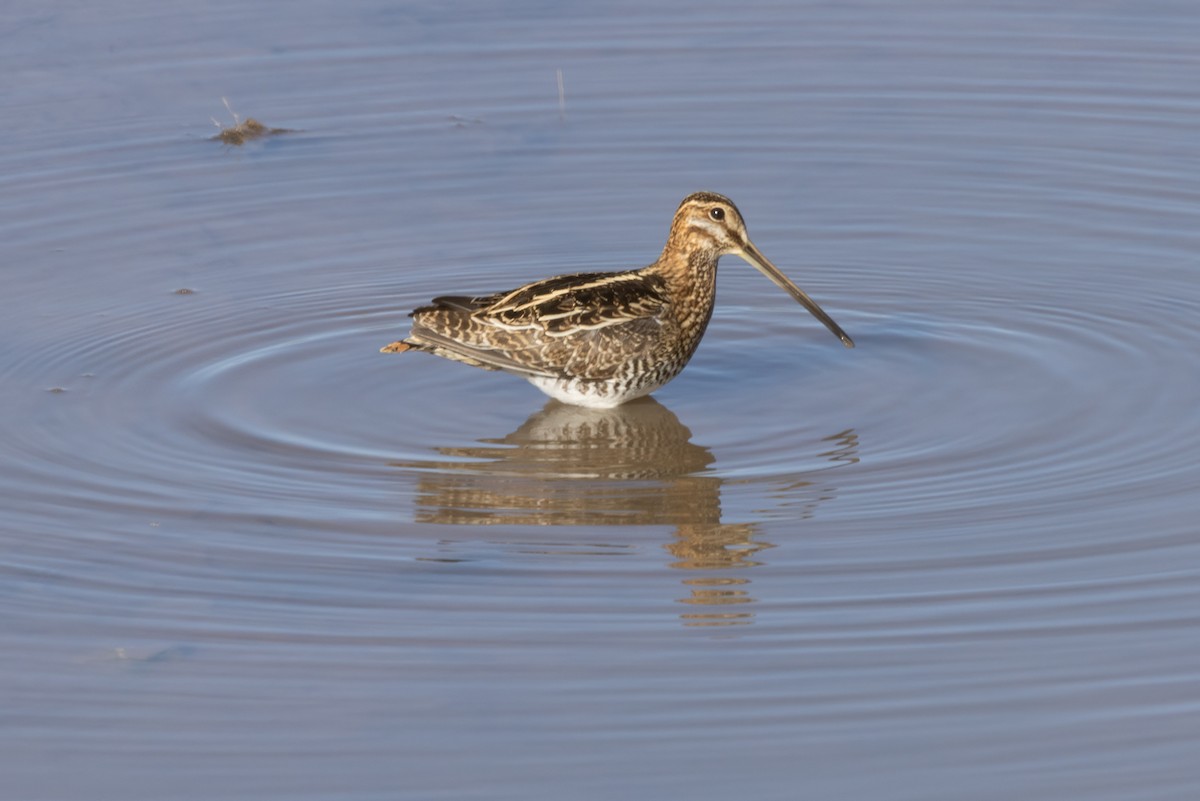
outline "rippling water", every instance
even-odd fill
[[[0,399],[0,595],[2,606],[0,769],[7,798],[602,798],[1191,799],[1199,795],[1200,583],[1198,434],[1200,385],[1200,12],[1189,3],[619,4],[206,4],[198,8],[122,1],[101,7],[20,3],[0,13],[6,137],[0,149]],[[782,293],[734,258],[723,262],[716,316],[691,367],[652,398],[603,412],[551,403],[522,381],[425,357],[376,352],[406,330],[406,312],[437,293],[495,291],[553,273],[643,265],[657,256],[678,199],[701,188],[736,199],[758,245],[832,314],[859,344],[849,352]],[[236,148],[210,140],[229,115],[233,111],[293,132]]]

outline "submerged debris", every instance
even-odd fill
[[[211,139],[218,140],[229,145],[239,146],[251,140],[269,136],[293,132],[293,129],[268,127],[254,118],[241,119],[239,114],[235,113],[226,98],[222,98],[223,103],[233,118],[235,124],[229,127],[224,127],[213,117],[213,122],[221,131]]]

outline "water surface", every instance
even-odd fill
[[[1198,444],[1200,381],[1200,54],[1200,13],[1187,3],[626,4],[214,4],[175,7],[135,2],[14,6],[0,15],[6,137],[0,149],[0,394],[6,411],[0,449],[1,767],[6,797],[25,799],[609,798],[1190,799],[1200,794]],[[717,313],[693,364],[656,396],[610,412],[566,408],[521,381],[422,356],[377,353],[406,330],[406,312],[437,293],[495,291],[556,273],[643,265],[657,256],[677,201],[698,188],[724,192],[738,202],[757,245],[832,314],[859,345],[848,351],[781,292],[735,258],[722,262]],[[221,97],[238,113],[294,132],[235,148],[209,138],[232,120]]]

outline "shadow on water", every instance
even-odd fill
[[[671,540],[663,545],[671,568],[702,574],[682,579],[688,595],[676,600],[695,609],[680,616],[687,625],[730,625],[751,623],[754,616],[746,569],[763,565],[762,552],[775,546],[762,539],[758,522],[725,520],[721,504],[722,488],[748,480],[725,478],[713,467],[717,460],[709,448],[692,442],[692,433],[671,411],[653,398],[644,398],[614,409],[586,409],[551,401],[512,433],[498,439],[481,439],[478,445],[437,448],[444,460],[436,462],[391,462],[394,466],[418,471],[414,514],[417,522],[459,525],[585,526],[596,528],[624,526],[673,526]],[[800,514],[792,507],[788,517],[804,521],[820,504],[836,498],[836,490],[825,481],[816,482],[812,473],[773,478],[777,497],[792,503],[798,495],[802,498]],[[858,462],[858,436],[852,429],[821,439],[816,457],[837,467]]]

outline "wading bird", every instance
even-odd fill
[[[407,338],[382,347],[382,352],[423,351],[476,367],[513,373],[526,379],[547,394],[567,404],[610,408],[653,392],[679,374],[692,357],[706,329],[714,307],[718,259],[735,254],[750,263],[805,307],[849,348],[854,342],[813,300],[773,265],[749,239],[742,216],[730,199],[716,193],[700,192],[685,197],[676,211],[666,245],[656,262],[638,270],[563,275],[531,283],[513,290],[482,296],[442,296],[412,312],[412,329]]]

